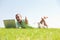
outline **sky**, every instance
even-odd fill
[[[26,17],[27,15],[29,22],[29,24],[34,27],[37,27],[37,22],[39,22],[42,16],[48,16],[48,18],[46,22],[47,22],[49,28],[60,28],[60,0],[0,0],[0,27],[4,27],[4,23],[3,20],[10,19],[15,19],[15,15],[18,13],[22,15],[24,20],[25,15]]]

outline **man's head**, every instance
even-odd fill
[[[22,17],[21,14],[16,14],[16,20],[20,23],[22,21]]]

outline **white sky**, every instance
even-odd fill
[[[37,21],[38,23],[42,15],[43,16],[48,16],[47,22],[49,26],[49,28],[60,28],[60,0],[0,0],[0,27],[4,27],[3,20],[6,19],[15,19],[15,15],[16,13],[20,13],[23,17],[26,16],[27,16],[29,20],[29,24],[32,26],[37,27]]]

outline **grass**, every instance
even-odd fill
[[[2,28],[1,30],[0,28],[0,40],[60,40],[60,29],[52,29],[54,28],[46,29],[37,29],[39,28],[33,29],[16,29],[10,28],[12,29],[6,29]]]

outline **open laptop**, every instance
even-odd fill
[[[5,28],[16,28],[15,20],[14,19],[10,19],[8,20],[3,20],[4,22]]]

